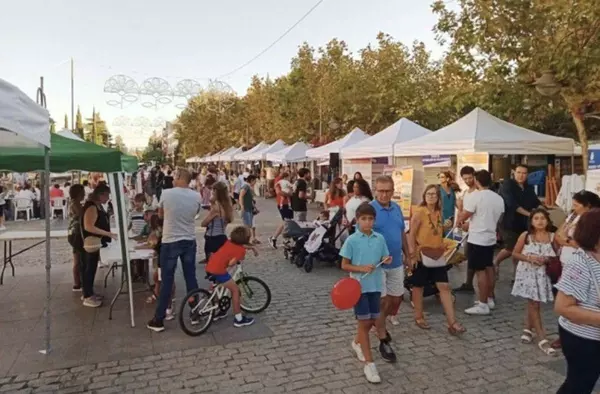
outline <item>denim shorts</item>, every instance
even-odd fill
[[[217,274],[211,274],[207,272],[207,275],[218,284],[222,284],[227,282],[232,279],[231,275],[229,273],[221,274],[215,275]]]
[[[368,320],[377,319],[380,314],[380,306],[381,292],[368,292],[366,293],[362,293],[360,299],[354,307],[354,311],[355,315],[358,320]]]
[[[253,226],[253,213],[249,211],[244,211],[243,210],[242,215],[243,224],[248,227],[252,228]]]

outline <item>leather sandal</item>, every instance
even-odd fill
[[[448,326],[448,330],[449,334],[455,336],[459,336],[466,332],[466,330],[461,324],[456,321],[455,322],[449,325]]]
[[[429,330],[431,327],[426,321],[424,318],[418,318],[416,319],[415,320],[415,324],[421,329],[425,330]]]

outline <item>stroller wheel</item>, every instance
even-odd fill
[[[298,268],[301,268],[304,264],[304,256],[303,254],[299,254],[294,257],[294,261],[293,261]]]
[[[283,253],[285,259],[288,259],[289,258],[289,254],[287,250],[284,250]]]
[[[313,260],[312,256],[308,255],[309,256],[306,256],[304,263],[304,271],[308,273],[312,271],[313,267]]]

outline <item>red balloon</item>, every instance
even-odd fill
[[[353,278],[347,277],[339,280],[333,287],[331,293],[331,299],[334,306],[341,310],[345,310],[353,308],[359,300],[361,295],[361,286],[359,281]]]

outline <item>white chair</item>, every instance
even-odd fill
[[[19,212],[25,212],[25,217],[28,222],[33,216],[33,200],[26,198],[14,198],[13,201],[14,208],[15,222],[18,218]]]
[[[50,200],[51,205],[50,210],[51,208],[51,218],[54,218],[57,211],[60,211],[63,219],[67,219],[67,202],[66,198],[62,197],[55,197]]]

